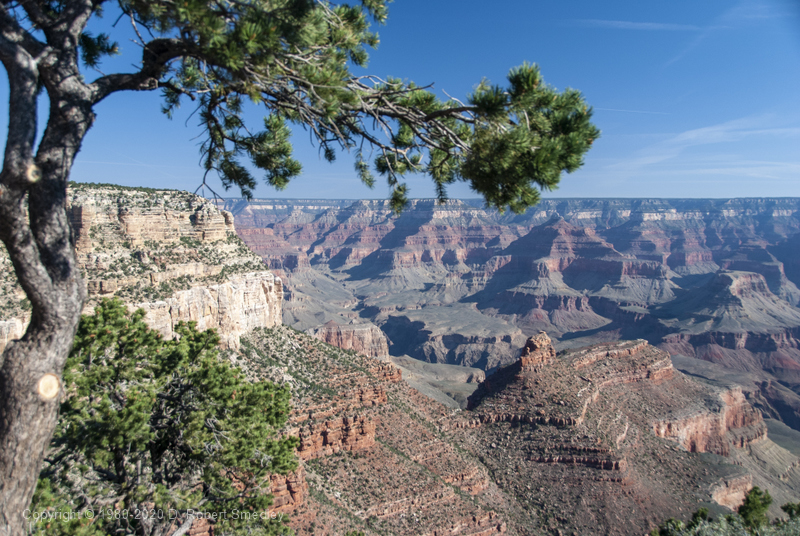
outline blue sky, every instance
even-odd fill
[[[371,56],[369,73],[413,80],[462,99],[484,77],[501,84],[510,68],[526,61],[539,63],[546,82],[558,88],[572,87],[581,90],[595,111],[594,121],[604,133],[589,152],[583,169],[563,177],[560,187],[544,197],[701,197],[800,196],[800,2],[785,0],[625,2],[499,0],[493,3],[471,0],[395,0],[386,26],[380,27],[381,45]],[[157,93],[115,94],[97,107],[97,119],[72,170],[72,180],[195,190],[201,179],[196,122],[186,107],[171,122],[160,113]],[[322,160],[305,132],[298,130],[293,139],[305,172],[281,193],[263,185],[256,190],[257,197],[376,198],[388,196],[388,188],[379,182],[373,191],[362,186],[354,176],[351,156],[341,153],[334,166]],[[129,69],[137,51],[124,32],[116,37],[127,53],[106,63],[101,70]],[[434,195],[426,176],[409,177],[412,198]],[[450,197],[476,197],[465,184],[451,186]],[[97,22],[95,32],[108,27],[110,19]],[[7,88],[2,87],[0,101],[5,107]],[[4,130],[6,112],[1,110],[0,121]]]

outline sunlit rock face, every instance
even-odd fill
[[[279,277],[268,271],[259,257],[252,253],[237,236],[232,215],[204,199],[186,192],[77,184],[68,190],[68,212],[74,233],[78,263],[86,282],[89,297],[84,312],[89,313],[102,298],[118,297],[131,307],[146,309],[148,323],[170,338],[176,324],[181,321],[195,321],[200,329],[216,328],[224,348],[237,348],[242,334],[258,327],[271,327],[282,323],[283,286]],[[0,348],[22,335],[29,318],[28,313],[21,305],[23,296],[10,269],[3,273],[3,316],[0,322]],[[4,251],[0,262],[9,264]]]
[[[383,332],[374,325],[365,323],[341,325],[331,320],[322,326],[308,330],[310,334],[324,342],[343,349],[355,351],[360,354],[372,357],[389,357],[389,350],[387,340]]]
[[[146,310],[145,320],[151,327],[160,331],[166,338],[174,337],[174,328],[180,322],[196,322],[199,330],[215,329],[220,336],[222,347],[233,349],[238,348],[240,336],[257,328],[272,327],[281,324],[282,285],[280,279],[268,272],[258,272],[233,276],[224,283],[199,287],[176,292],[174,296],[162,301],[138,303],[132,306]]]

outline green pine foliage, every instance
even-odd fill
[[[511,70],[508,76],[509,87],[503,88],[482,83],[469,99],[476,108],[477,119],[471,146],[459,171],[487,201],[490,206],[501,208],[507,206],[517,214],[540,200],[539,190],[554,190],[560,179],[561,172],[573,172],[583,164],[583,156],[601,132],[590,122],[592,113],[578,91],[570,89],[560,93],[543,83],[538,66],[527,64]]]
[[[240,371],[218,358],[216,347],[219,340],[214,330],[199,332],[193,323],[178,325],[176,340],[165,340],[143,322],[144,310],[129,313],[119,300],[104,300],[91,316],[83,316],[63,377],[66,398],[32,507],[32,511],[79,512],[79,517],[35,527],[47,533],[77,535],[124,534],[160,535],[183,524],[194,510],[218,515],[217,533],[288,534],[284,516],[270,515],[269,474],[284,474],[298,467],[293,453],[298,439],[279,435],[290,410],[289,389],[267,382],[247,382]]]
[[[800,502],[798,503],[789,503],[785,504],[780,508],[787,514],[791,520],[800,519]]]
[[[693,525],[686,526],[680,521],[672,519],[662,524],[659,528],[652,531],[650,536],[797,536],[800,532],[800,520],[792,520],[771,525],[766,525],[760,528],[754,529],[747,527],[740,516],[730,516],[716,521],[705,520]]]
[[[766,513],[772,502],[770,494],[756,486],[748,492],[742,505],[738,508],[738,512],[744,521],[745,525],[750,528],[758,528],[766,525],[768,521]]]
[[[450,98],[442,100],[430,85],[423,87],[401,79],[353,75],[351,68],[367,66],[370,48],[375,48],[380,40],[373,26],[386,22],[388,0],[364,0],[355,5],[306,0],[257,0],[234,2],[126,0],[119,3],[126,15],[154,38],[145,43],[143,70],[157,78],[165,99],[163,109],[168,116],[189,99],[205,132],[201,148],[204,173],[217,173],[226,189],[236,186],[249,198],[257,183],[254,171],[262,173],[266,182],[280,190],[303,171],[299,162],[293,158],[290,124],[306,129],[326,160],[333,161],[339,151],[354,152],[356,175],[371,188],[375,183],[374,171],[385,178],[391,190],[390,201],[398,212],[407,203],[409,190],[403,179],[410,173],[426,173],[434,182],[440,201],[447,198],[447,186],[457,181],[467,182],[492,207],[520,212],[539,202],[540,191],[556,189],[562,174],[573,172],[583,164],[583,156],[601,133],[591,122],[592,111],[576,89],[556,90],[545,83],[536,64],[526,63],[510,71],[505,86],[481,82],[465,102]],[[118,53],[118,44],[105,34],[94,37],[87,33],[80,40],[83,62],[96,68],[102,56]],[[247,124],[245,110],[248,104],[264,108],[264,125]],[[96,2],[98,13],[104,1]]]

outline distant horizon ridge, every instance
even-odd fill
[[[572,196],[568,197],[561,197],[543,198],[533,208],[544,203],[556,201],[593,200],[662,200],[679,201],[702,200],[800,200],[800,196],[743,196],[721,197],[643,197],[630,196],[589,196],[583,197]],[[232,197],[216,196],[216,199],[227,201],[298,201],[338,202],[345,201],[390,201],[384,197],[368,198],[358,197],[326,198],[304,197],[289,198],[263,197],[254,197],[249,200],[243,197],[236,196]],[[70,181],[70,186],[86,186],[102,188],[123,189],[142,191],[181,191],[194,194],[211,201],[215,200],[214,196],[210,197],[186,190],[165,187],[161,188],[122,185],[118,184]],[[477,197],[451,197],[446,201],[466,201],[483,203],[484,199]],[[435,197],[409,198],[409,202],[420,201],[437,201]]]

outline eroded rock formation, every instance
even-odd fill
[[[488,474],[481,464],[466,456],[437,430],[450,415],[450,410],[424,397],[402,381],[400,371],[390,363],[329,346],[309,336],[280,327],[267,330],[257,330],[247,337],[248,356],[245,364],[251,376],[288,382],[292,387],[294,409],[285,433],[299,436],[301,443],[298,450],[312,493],[292,510],[292,527],[301,535],[339,535],[351,530],[363,530],[368,533],[415,534],[451,534],[455,536],[491,535],[506,532],[508,523],[480,495],[496,492]]]
[[[741,372],[758,373],[760,382],[782,381],[797,391],[800,386],[800,247],[800,199],[661,200],[657,199],[545,200],[524,215],[501,214],[480,208],[480,203],[455,201],[439,206],[431,200],[416,200],[397,218],[384,201],[280,201],[230,202],[225,205],[241,223],[238,231],[264,260],[284,271],[288,300],[284,321],[303,330],[314,329],[332,320],[341,325],[367,321],[384,330],[392,356],[408,355],[428,362],[465,364],[491,370],[515,361],[524,338],[545,329],[562,349],[604,341],[642,338],[671,353],[712,361]],[[784,393],[778,398],[763,397],[764,412],[776,416],[800,412],[800,395]],[[319,289],[325,288],[332,301],[324,299]],[[452,318],[466,319],[453,325]]]
[[[252,253],[235,234],[233,217],[202,198],[185,192],[74,184],[68,191],[68,209],[75,236],[78,262],[86,281],[89,297],[84,313],[89,313],[101,298],[116,296],[131,306],[146,309],[148,323],[169,337],[178,321],[196,321],[200,329],[215,328],[221,336],[223,347],[231,349],[238,347],[240,335],[255,328],[279,325],[282,321],[283,286],[281,280],[265,270],[260,258]],[[22,336],[29,314],[19,305],[25,301],[11,271],[3,274],[3,320],[0,324],[0,351],[9,341]],[[9,264],[2,250],[0,264]]]
[[[712,411],[704,411],[694,415],[654,422],[654,431],[657,436],[678,441],[689,452],[712,452],[728,457],[731,452],[731,447],[742,448],[758,440],[765,439],[767,435],[767,430],[760,413],[746,401],[741,389],[735,388],[719,393],[720,405]]]
[[[467,411],[450,410],[409,387],[392,364],[333,347],[281,326],[247,335],[249,374],[291,383],[295,408],[287,431],[302,438],[299,451],[311,490],[306,501],[292,511],[292,526],[300,535],[333,535],[356,529],[371,534],[473,535],[551,533],[642,535],[670,516],[684,519],[702,504],[718,515],[739,504],[749,488],[756,484],[775,491],[784,503],[800,491],[800,460],[765,437],[763,421],[739,391],[696,382],[674,369],[667,354],[642,340],[607,343],[556,353],[548,334],[541,332],[528,340],[515,363],[500,369],[480,384]]]
[[[273,496],[273,502],[270,508],[271,512],[289,514],[295,511],[304,504],[308,495],[308,485],[306,481],[306,475],[302,464],[297,470],[286,475],[270,475],[270,492]]]
[[[326,420],[320,423],[312,423],[300,429],[298,433],[301,442],[297,449],[299,459],[307,460],[338,453],[342,451],[355,451],[371,447],[375,442],[375,423],[361,416],[356,415],[351,417],[345,416]]]
[[[761,444],[781,450],[770,441],[761,414],[747,402],[741,390],[719,388],[693,381],[674,369],[668,354],[642,340],[600,344],[556,354],[547,334],[541,333],[529,339],[519,360],[488,377],[470,399],[470,410],[451,421],[448,432],[485,462],[501,487],[523,504],[535,504],[561,521],[559,526],[583,534],[642,534],[657,522],[653,512],[695,508],[698,502],[736,508],[755,479],[776,486],[766,473],[741,467],[754,467],[750,452]],[[623,529],[610,515],[598,516],[590,510],[599,501],[608,501],[616,511],[625,511],[628,527]],[[728,462],[701,461],[696,456],[705,451],[728,457]],[[792,465],[785,460],[775,464],[792,475],[791,490],[800,483]],[[562,517],[557,513],[562,504],[570,504],[570,515]]]
[[[171,297],[162,301],[133,304],[133,307],[144,309],[146,313],[145,320],[151,327],[161,332],[165,337],[172,338],[174,334],[173,330],[177,323],[195,321],[199,330],[215,329],[221,338],[221,343],[224,348],[234,349],[238,348],[240,336],[259,327],[272,327],[281,323],[282,284],[280,279],[268,272],[257,272],[230,277],[226,282],[177,292]]]
[[[551,340],[544,331],[528,339],[522,351],[519,361],[520,370],[534,370],[538,367],[552,363],[555,359],[556,353]]]
[[[349,324],[341,325],[332,320],[319,327],[307,330],[308,333],[324,342],[346,350],[352,350],[364,355],[372,357],[389,357],[388,343],[384,334],[378,327],[370,323]]]

